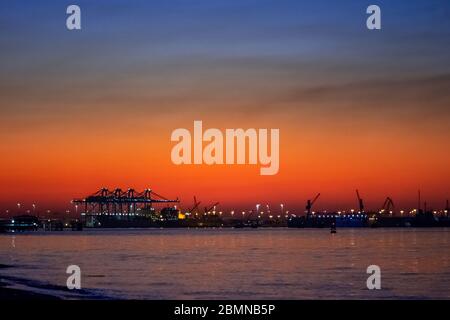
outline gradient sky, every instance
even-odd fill
[[[34,201],[39,208],[60,209],[67,207],[70,199],[87,195],[104,186],[141,189],[149,187],[168,197],[180,197],[185,207],[190,205],[193,194],[205,202],[220,201],[227,208],[251,208],[257,203],[277,205],[282,201],[291,212],[303,210],[305,200],[321,192],[316,209],[349,208],[357,206],[354,189],[358,187],[370,210],[379,208],[387,195],[392,196],[398,207],[415,207],[417,189],[421,188],[424,197],[432,207],[443,207],[450,194],[450,40],[450,1],[286,1],[266,0],[128,1],[0,1],[0,214],[20,202],[29,208]],[[204,127],[225,128],[279,128],[281,137],[280,172],[275,176],[259,176],[259,166],[174,166],[170,159],[170,133],[177,128],[192,128],[193,120],[203,120]],[[365,25],[367,5],[377,3],[382,8],[382,31],[368,31]],[[79,4],[82,11],[82,31],[67,31],[65,25],[67,5]]]

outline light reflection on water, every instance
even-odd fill
[[[68,265],[75,264],[80,266],[82,271],[82,287],[111,298],[144,299],[291,299],[400,298],[404,299],[429,298],[450,298],[450,229],[341,229],[333,236],[327,229],[251,229],[136,229],[132,230],[89,230],[81,232],[51,232],[0,236],[0,264],[14,266],[0,270],[0,277],[22,278],[51,286],[65,286],[67,276],[65,272]],[[370,291],[366,289],[366,267],[373,264],[380,265],[382,273],[382,290]]]

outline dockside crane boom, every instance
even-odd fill
[[[386,213],[391,214],[391,211],[395,208],[393,200],[389,197],[386,197],[386,198],[380,211],[380,213],[388,212]]]
[[[194,198],[194,203],[193,207],[188,210],[188,213],[192,214],[194,211],[195,210],[198,208],[201,203],[199,200],[198,202],[195,195]]]
[[[210,212],[213,208],[220,204],[218,203],[220,202],[217,202],[215,203],[209,207],[205,207],[205,211],[204,214],[207,215],[209,211]]]
[[[320,195],[320,193],[318,193],[313,200],[309,200],[308,198],[306,206],[307,215],[308,219],[311,215],[311,210],[313,205],[319,197]]]
[[[359,212],[362,213],[364,212],[364,204],[363,200],[360,196],[358,189],[356,189],[356,193],[358,201],[359,208]]]

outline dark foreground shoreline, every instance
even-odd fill
[[[54,296],[45,294],[41,294],[19,289],[9,288],[7,286],[0,278],[0,300],[4,301],[5,300],[60,300],[59,298]],[[0,264],[0,269],[5,269],[12,267],[8,265]]]
[[[4,284],[0,282],[0,300],[55,300],[60,300],[59,298],[54,296],[43,294],[35,293],[23,290],[16,289],[5,287],[5,285]]]

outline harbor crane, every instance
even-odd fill
[[[386,197],[385,201],[384,202],[380,211],[380,213],[383,213],[387,212],[388,214],[392,214],[394,207],[395,207],[393,201],[390,197]]]
[[[356,189],[356,193],[358,201],[359,209],[359,213],[363,213],[364,211],[364,204],[363,200],[360,196],[358,189]]]
[[[320,195],[320,193],[318,193],[313,200],[308,199],[307,202],[306,207],[307,217],[309,218],[311,215],[311,210],[313,205],[319,197]]]
[[[201,201],[197,201],[196,196],[194,196],[194,204],[192,208],[188,209],[188,213],[191,214],[198,208],[201,203]]]
[[[218,205],[219,205],[219,202],[217,202],[208,207],[205,207],[204,215],[206,215]]]

